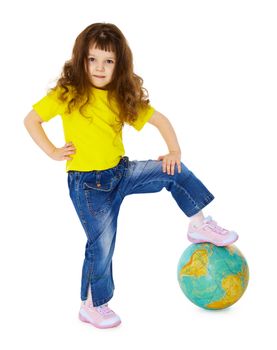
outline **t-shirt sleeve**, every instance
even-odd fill
[[[132,123],[131,126],[135,128],[139,132],[152,116],[155,110],[151,105],[148,105],[146,108],[142,109],[141,110],[138,114],[138,116],[137,120]]]
[[[49,93],[40,100],[34,104],[33,103],[33,108],[41,118],[43,120],[46,122],[53,118],[54,117],[61,114],[63,110],[63,106],[64,106],[63,102],[59,100],[57,94],[57,90],[51,90]]]

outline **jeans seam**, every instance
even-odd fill
[[[114,293],[113,294],[113,290],[112,292],[108,297],[100,299],[95,300],[94,301],[92,296],[93,305],[95,304],[99,304],[96,306],[99,306],[109,301],[112,297]]]
[[[207,197],[206,196],[205,200],[200,203],[196,204],[198,205],[190,211],[187,215],[189,217],[195,214],[201,210],[209,204],[214,198],[214,197],[215,196],[211,195]],[[196,213],[194,209],[198,210],[196,211]]]
[[[189,192],[185,189],[176,183],[176,181],[174,181],[175,184],[177,188],[178,188],[184,191],[188,198],[193,204],[195,206],[197,206],[197,204],[193,199]]]
[[[161,182],[166,183],[170,182],[174,184],[175,184],[176,188],[183,191],[186,195],[188,199],[193,204],[194,208],[188,213],[187,211],[186,215],[190,217],[190,213],[193,213],[195,209],[199,211],[207,205],[213,198],[213,197],[208,196],[209,200],[205,203],[205,202],[198,203],[195,201],[193,199],[189,192],[183,187],[179,185],[176,181],[177,180],[169,180],[171,181],[165,180],[152,180],[152,181],[141,183],[141,185],[145,185],[157,182]],[[171,191],[170,191],[171,193],[173,192]],[[135,186],[134,189],[136,188]]]
[[[158,182],[169,183],[167,182],[171,183],[170,182],[175,184],[177,188],[178,188],[184,191],[186,194],[189,200],[191,200],[191,202],[195,205],[197,204],[193,199],[187,190],[185,189],[176,182],[176,180],[169,180],[171,181],[165,180],[153,180],[151,181],[142,183],[139,185],[145,185]],[[137,188],[135,187],[137,186],[133,187],[133,189]]]

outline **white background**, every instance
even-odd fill
[[[180,349],[228,349],[258,346],[273,348],[275,344],[276,290],[276,144],[276,104],[277,52],[276,48],[277,14],[275,1],[220,0],[216,1],[119,1],[26,1],[7,2],[1,5],[1,160],[1,290],[0,308],[2,349],[98,349],[141,349],[145,347]],[[250,268],[250,281],[246,293],[233,307],[222,311],[204,311],[193,304],[181,293],[175,272],[180,255],[189,244],[186,237],[188,220],[165,189],[159,193],[126,197],[121,208],[114,261],[115,294],[109,305],[121,316],[122,326],[111,330],[100,330],[80,322],[77,317],[80,303],[80,282],[85,243],[85,235],[68,194],[65,163],[51,160],[35,145],[23,125],[23,119],[58,76],[65,61],[70,57],[75,38],[86,27],[93,22],[110,22],[116,24],[126,36],[134,56],[135,72],[142,77],[149,92],[151,104],[170,119],[176,131],[182,150],[182,160],[204,183],[215,196],[215,200],[204,210],[204,215],[211,215],[224,227],[238,231],[240,238],[236,245],[246,257]],[[126,127],[124,131],[126,154],[132,159],[156,159],[168,150],[157,129],[148,123],[141,132]],[[58,148],[64,145],[61,119],[57,117],[44,125],[47,135]]]

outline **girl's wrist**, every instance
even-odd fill
[[[181,150],[169,150],[170,155],[171,154],[174,154],[181,155]]]
[[[56,149],[56,147],[54,146],[50,148],[49,147],[49,151],[47,148],[47,151],[45,152],[50,158]]]

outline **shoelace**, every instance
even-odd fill
[[[113,314],[113,311],[108,307],[109,306],[105,304],[103,305],[102,305],[98,307],[97,308],[97,309],[101,314],[106,315]]]
[[[223,227],[218,226],[216,221],[212,220],[211,216],[207,217],[205,221],[204,221],[206,225],[207,225],[215,232],[219,234],[223,235],[229,232],[228,231],[228,230],[221,228]]]
[[[97,307],[93,307],[93,305],[91,304],[88,306],[91,308],[96,308],[98,312],[102,314],[103,315],[107,315],[115,313],[109,308],[107,304],[103,304],[103,305]]]

